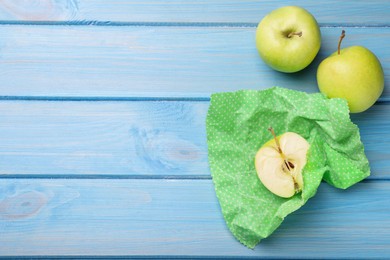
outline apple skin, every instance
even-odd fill
[[[351,113],[357,113],[365,111],[373,105],[383,92],[384,86],[384,73],[380,61],[371,51],[364,47],[360,46],[352,46],[340,50],[340,55],[337,51],[320,63],[317,72],[317,81],[320,92],[331,98],[342,98],[346,99]]]
[[[286,6],[277,9],[271,12],[264,17],[258,25],[256,32],[256,46],[260,56],[268,66],[278,71],[289,73],[300,71],[309,65],[315,58],[321,46],[321,33],[317,22],[313,15],[303,8],[296,6]],[[292,32],[302,32],[301,37],[297,35],[287,36]]]

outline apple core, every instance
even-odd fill
[[[292,132],[287,132],[280,136],[277,136],[271,126],[268,130],[273,134],[273,138],[262,146],[258,151],[255,158],[255,165],[258,177],[265,187],[271,192],[278,196],[285,198],[289,198],[302,190],[304,185],[303,180],[302,171],[306,163],[306,155],[309,148],[309,143],[304,138],[297,134]]]

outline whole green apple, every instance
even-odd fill
[[[352,46],[340,50],[341,42],[345,35],[345,31],[343,30],[338,46],[338,51],[332,54],[320,63],[317,72],[317,82],[320,91],[330,98],[342,98],[346,99],[351,113],[357,113],[365,111],[373,105],[383,92],[384,86],[384,73],[380,61],[371,51],[364,47],[360,46]]]
[[[285,6],[275,10],[265,16],[258,25],[256,33],[256,46],[261,57],[270,67],[278,71],[290,73],[300,71],[309,65],[313,60],[319,51],[321,44],[321,33],[317,22],[313,16],[306,10],[297,6]]]

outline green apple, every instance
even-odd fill
[[[383,92],[384,86],[384,73],[380,61],[371,51],[364,47],[360,46],[354,46],[345,48],[340,50],[341,42],[345,35],[344,29],[338,43],[338,50],[320,63],[317,72],[317,81],[319,90],[329,98],[342,98],[346,99],[351,113],[357,113],[365,111],[373,105]]]
[[[301,136],[293,132],[287,132],[277,137],[272,128],[269,129],[274,136],[275,137],[263,145],[256,154],[255,159],[255,166],[259,179],[268,190],[276,195],[287,199],[303,189],[303,180],[302,171],[306,163],[307,152],[309,148],[309,143]]]
[[[278,71],[289,73],[300,71],[309,65],[313,60],[319,51],[321,44],[321,34],[318,24],[313,15],[303,8],[296,6],[286,6],[277,9],[271,12],[264,17],[258,25],[256,32],[256,46],[261,57],[270,67]]]

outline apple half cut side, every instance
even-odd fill
[[[256,154],[255,159],[255,166],[259,179],[268,190],[278,196],[285,198],[291,197],[302,190],[304,184],[303,182],[302,171],[307,161],[307,152],[310,146],[308,142],[301,136],[293,132],[287,132],[277,137],[271,127],[270,130],[274,136],[274,139],[272,139],[263,145]]]

